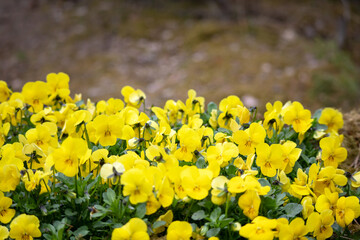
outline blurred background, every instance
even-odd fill
[[[84,99],[89,98],[95,101],[112,97],[121,98],[121,88],[126,85],[143,90],[147,96],[147,104],[162,106],[167,99],[186,100],[189,88],[194,89],[209,102],[213,101],[217,103],[223,98],[231,94],[238,95],[247,106],[257,105],[263,113],[266,102],[294,100],[301,101],[305,107],[313,110],[325,106],[332,106],[347,111],[360,106],[360,0],[354,0],[204,0],[56,0],[0,0],[0,79],[4,80],[16,91],[20,91],[26,81],[44,80],[49,72],[64,72],[70,75],[71,94],[82,93]]]

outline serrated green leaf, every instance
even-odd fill
[[[205,218],[206,216],[205,211],[201,210],[200,210],[196,211],[196,212],[192,214],[191,218],[194,220],[201,220]]]

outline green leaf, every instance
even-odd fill
[[[210,238],[210,237],[218,235],[220,231],[220,228],[213,228],[211,229],[206,232],[206,237]]]
[[[288,203],[284,208],[284,209],[286,213],[289,218],[293,218],[294,217],[301,212],[303,208],[301,204],[293,203]]]
[[[261,203],[262,203],[264,207],[268,210],[273,209],[275,209],[277,205],[276,204],[276,200],[270,197],[264,197]]]
[[[210,216],[210,220],[213,222],[216,222],[218,219],[221,213],[221,209],[222,208],[218,207],[216,208],[212,211],[212,212]]]
[[[78,214],[77,212],[70,209],[66,209],[65,211],[65,215],[69,217],[74,216]]]
[[[287,195],[285,193],[281,193],[281,194],[276,195],[276,207],[277,207],[281,206],[284,202],[283,198]]]
[[[103,193],[104,202],[108,204],[108,205],[112,205],[112,204],[116,198],[116,195],[114,190],[110,188],[109,187],[105,193]]]
[[[220,223],[220,227],[222,228],[226,226],[227,226],[235,220],[232,218],[225,218],[223,219],[222,219]]]
[[[155,229],[153,228],[158,228],[165,225],[167,223],[164,221],[157,221],[153,224],[152,228]]]
[[[215,108],[215,111],[218,107],[217,106],[214,102],[210,102],[207,106],[207,111],[210,115],[213,109],[214,110]]]
[[[88,227],[86,226],[82,226],[79,228],[73,233],[76,238],[81,238],[85,236],[89,233]]]
[[[206,218],[206,214],[205,214],[204,210],[200,210],[196,211],[195,213],[193,213],[191,218],[194,220],[201,220],[205,218]]]
[[[135,217],[142,218],[145,216],[146,212],[146,203],[140,203],[142,204],[138,204],[136,207],[136,210]]]
[[[196,162],[196,167],[200,169],[206,168],[206,166],[207,166],[205,161],[203,157],[199,157]]]

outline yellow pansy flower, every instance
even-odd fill
[[[312,197],[308,196],[305,196],[301,201],[301,205],[303,206],[302,213],[304,219],[307,219],[310,214],[314,212],[313,200]]]
[[[66,100],[69,96],[70,92],[69,87],[69,83],[70,79],[68,75],[68,74],[61,72],[57,73],[51,73],[46,76],[46,79],[48,87],[50,92],[49,101],[50,103],[54,101],[62,100]]]
[[[350,224],[352,221],[360,216],[360,206],[358,197],[354,196],[350,196],[348,197],[340,197],[337,202],[336,207],[336,220],[339,225],[344,228],[345,228],[345,226]]]
[[[300,133],[304,133],[308,130],[312,123],[313,119],[311,119],[311,112],[308,110],[303,108],[302,104],[297,101],[293,102],[291,106],[290,105],[284,115],[284,122],[289,125],[292,125],[295,131],[296,132]]]
[[[352,175],[351,182],[352,187],[356,188],[360,187],[360,171],[358,172],[356,172]]]
[[[255,153],[255,149],[260,143],[264,143],[264,138],[265,140],[266,134],[265,129],[258,123],[252,123],[248,129],[244,130],[240,130],[233,133],[233,139],[236,144],[238,144],[239,149],[239,153],[243,155],[248,155],[254,153]]]
[[[5,102],[10,96],[12,92],[8,87],[7,83],[5,81],[1,80],[0,81],[0,102]]]
[[[154,233],[157,234],[162,232],[165,231],[165,227],[168,227],[172,221],[173,219],[173,214],[172,210],[168,210],[165,214],[161,215],[155,222],[159,221],[163,221],[166,222],[165,225],[163,225],[157,228],[153,228]]]
[[[114,115],[109,116],[105,115],[98,115],[93,121],[92,125],[95,130],[95,137],[98,142],[103,146],[114,146],[118,138],[120,138],[122,131],[123,124],[120,118]]]
[[[141,104],[145,101],[146,97],[146,95],[139,89],[136,90],[129,86],[126,86],[122,88],[121,93],[124,97],[124,101],[130,106],[132,106],[138,108],[139,108]]]
[[[130,221],[120,228],[116,228],[113,230],[111,240],[149,240],[150,238],[147,232],[147,226],[145,222],[142,219],[138,218],[133,218],[129,220]]]
[[[338,136],[333,136],[335,137],[326,137],[320,140],[320,148],[322,149],[321,158],[324,162],[324,167],[330,166],[334,166],[332,167],[337,168],[339,163],[340,163],[346,160],[347,156],[347,150],[343,147],[341,147],[341,142],[342,138]]]
[[[144,174],[144,170],[134,168],[124,172],[123,176],[121,178],[121,184],[124,185],[123,192],[124,196],[130,196],[130,201],[132,204],[136,204],[140,203],[145,202],[149,199],[148,198],[152,193],[152,187],[150,183],[146,178]]]
[[[168,228],[167,232],[167,236],[166,239],[169,240],[188,240],[191,238],[192,234],[192,229],[191,224],[185,221],[173,221]]]
[[[243,214],[252,220],[256,217],[258,216],[260,204],[261,202],[260,196],[258,194],[255,190],[249,189],[242,195],[240,197],[238,201],[238,203],[239,207],[243,210]]]
[[[112,184],[116,184],[119,183],[120,177],[123,173],[125,170],[125,169],[122,163],[118,162],[115,162],[111,164],[110,163],[106,163],[101,167],[100,174],[101,178],[106,182],[108,181],[106,180],[110,180]]]
[[[321,124],[323,124],[327,126],[329,128],[325,131],[328,132],[338,132],[338,130],[342,128],[344,123],[343,118],[343,116],[341,112],[335,109],[331,108],[324,108],[321,113],[321,115],[318,121]]]
[[[0,191],[5,192],[14,191],[19,183],[20,183],[20,173],[16,165],[12,164],[7,164],[9,165],[2,166],[0,169]]]
[[[39,219],[35,216],[31,215],[22,214],[18,216],[11,222],[10,227],[10,237],[16,240],[20,240],[37,238],[41,237],[41,233],[39,229],[40,225]]]
[[[50,176],[51,172],[44,173],[43,171],[39,170],[34,171],[30,169],[26,169],[28,170],[22,171],[22,180],[25,184],[25,187],[27,191],[33,191],[39,184],[41,187],[41,189],[39,194],[41,194],[50,190],[50,188],[47,184],[47,183],[49,179],[49,174]]]
[[[225,203],[227,195],[227,191],[226,184],[228,184],[229,180],[224,176],[219,176],[215,178],[214,178],[211,183],[212,188],[211,193],[211,200],[214,204],[219,205]]]
[[[292,171],[296,161],[299,159],[300,155],[302,150],[300,148],[296,148],[297,144],[291,141],[287,141],[280,146],[282,146],[282,150],[283,166],[280,168],[285,171],[286,174],[288,174]]]
[[[3,192],[0,191],[0,222],[4,224],[5,224],[9,223],[14,216],[15,214],[15,210],[10,208],[10,207],[12,204],[12,199],[4,196]]]
[[[91,152],[87,145],[86,141],[80,138],[75,138],[69,137],[65,139],[60,148],[56,149],[52,152],[53,160],[55,165],[55,169],[60,172],[69,177],[73,177],[77,174],[79,170],[79,166],[86,162],[90,158]]]
[[[266,106],[267,111],[264,114],[264,120],[263,125],[266,131],[269,138],[272,138],[274,131],[274,130],[278,133],[280,132],[284,124],[281,118],[281,114],[283,106],[283,105],[280,101],[276,101],[273,105],[271,103],[267,103]]]
[[[207,161],[211,162],[216,161],[220,166],[223,165],[227,165],[227,164],[232,158],[237,157],[239,153],[238,148],[234,143],[229,142],[226,142],[222,143],[218,143],[214,146],[210,146],[207,150],[207,154],[206,155]]]
[[[8,227],[2,226],[0,226],[0,240],[4,240],[8,238],[9,236],[9,232],[7,228]]]
[[[277,225],[277,221],[273,219],[266,219],[268,218],[261,216],[259,216],[254,219],[253,219],[252,223],[247,224],[244,226],[242,226],[239,232],[240,236],[244,237],[251,240],[272,240],[274,237],[275,233],[274,229],[275,229]]]
[[[203,199],[208,195],[208,191],[211,189],[211,179],[212,181],[213,174],[210,170],[204,169],[199,169],[194,166],[190,166],[192,167],[185,168],[181,173],[181,177],[182,185],[184,188],[188,196],[194,199],[199,200]]]
[[[282,146],[279,144],[273,144],[270,146],[266,143],[262,143],[257,146],[256,151],[257,155],[256,164],[261,168],[261,172],[266,176],[270,177],[274,177],[276,174],[277,169],[280,169],[283,165],[282,157],[283,153]]]
[[[306,240],[308,239],[304,236],[309,232],[305,224],[304,220],[301,218],[298,217],[293,220],[292,220],[287,229],[287,231],[280,231],[279,238],[281,240],[288,240],[293,239],[302,240]]]
[[[45,82],[37,81],[35,82],[26,82],[22,89],[22,94],[24,97],[25,103],[26,103],[32,106],[28,109],[31,111],[36,112],[34,113],[41,111],[43,108],[44,103],[46,103],[48,99],[48,95],[49,91],[48,86]]]
[[[333,228],[331,227],[334,222],[333,212],[328,209],[323,211],[320,214],[316,212],[314,212],[308,217],[306,225],[308,229],[309,232],[313,232],[313,236],[317,238],[319,240],[325,239],[331,237],[333,233]]]

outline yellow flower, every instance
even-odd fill
[[[48,191],[50,188],[47,184],[49,177],[48,177],[51,173],[52,172],[44,173],[43,171],[39,170],[34,170],[28,169],[22,172],[23,176],[22,175],[22,180],[25,184],[25,187],[27,191],[33,191],[39,184],[41,187],[41,189],[39,194],[41,194]]]
[[[320,195],[317,199],[316,202],[315,207],[318,212],[321,212],[325,210],[329,209],[333,211],[333,214],[335,214],[337,203],[339,197],[338,192],[329,192],[331,191],[327,188],[325,188],[325,194]]]
[[[180,144],[180,148],[175,151],[175,157],[179,160],[183,160],[189,162],[193,161],[193,152],[198,148],[201,146],[201,137],[199,133],[195,130],[190,128],[186,125],[185,125],[178,131],[177,136],[178,140],[179,138]]]
[[[182,184],[188,196],[192,198],[197,200],[201,200],[205,198],[208,194],[208,192],[211,188],[211,182],[213,175],[211,171],[206,169],[199,169],[194,166],[192,166],[185,169],[181,172],[181,178]]]
[[[255,149],[259,144],[264,142],[266,135],[265,129],[258,123],[252,123],[249,128],[244,131],[245,130],[240,130],[233,133],[233,138],[234,142],[238,144],[239,149],[239,153],[243,155],[248,155],[254,153],[255,153]]]
[[[331,108],[324,108],[321,113],[321,115],[318,121],[321,124],[323,124],[327,126],[329,128],[325,131],[328,132],[338,132],[338,130],[342,128],[344,123],[343,120],[343,116],[341,112],[335,109]]]
[[[334,166],[332,167],[337,168],[339,163],[340,163],[346,160],[347,156],[347,150],[343,147],[341,147],[341,137],[337,136],[333,137],[326,137],[320,140],[320,147],[322,150],[321,158],[324,162],[324,167],[330,166]]]
[[[319,240],[325,239],[331,237],[333,233],[332,225],[334,222],[333,212],[329,209],[322,211],[320,214],[316,212],[313,212],[308,218],[306,225],[308,229],[309,232],[313,232],[313,236],[315,237]]]
[[[39,220],[36,216],[32,215],[31,215],[22,214],[18,216],[11,222],[10,227],[10,237],[16,240],[23,240],[27,239],[31,240],[35,238],[41,237],[41,233],[39,229],[40,224]]]
[[[10,209],[10,207],[12,204],[12,199],[4,196],[4,195],[1,191],[0,193],[0,222],[4,224],[5,224],[9,223],[14,216],[15,215],[15,211],[14,209]]]
[[[109,115],[113,115],[121,111],[124,107],[124,103],[121,99],[117,99],[111,98],[106,102],[103,100],[99,101],[96,105],[96,112],[98,115],[103,114]]]
[[[258,216],[261,200],[257,192],[251,189],[249,189],[242,195],[240,197],[238,201],[239,208],[240,207],[243,211],[244,215],[248,217],[252,220],[256,217]]]
[[[25,135],[27,140],[29,144],[34,143],[45,153],[47,154],[48,152],[48,148],[50,147],[55,148],[58,146],[58,142],[57,138],[56,133],[57,128],[55,124],[53,124],[53,128],[45,125],[38,125],[34,128],[28,130]]]
[[[168,227],[172,221],[173,219],[173,214],[172,210],[168,210],[165,214],[162,215],[154,222],[158,221],[162,221],[166,222],[165,225],[163,225],[157,228],[153,228],[154,233],[157,234],[162,232],[165,231],[165,227]]]
[[[118,117],[114,115],[109,116],[105,115],[101,115],[96,117],[93,121],[93,126],[95,129],[95,136],[97,141],[103,146],[112,146],[116,144],[117,139],[121,136],[122,132],[122,129],[123,125],[119,117]]]
[[[280,240],[291,239],[304,240],[308,239],[304,236],[308,233],[308,228],[305,226],[304,221],[302,218],[296,217],[289,225],[289,229],[288,227],[287,231],[280,231],[279,238]]]
[[[230,181],[224,176],[218,176],[212,180],[211,187],[212,185],[211,196],[211,200],[214,204],[219,205],[223,204],[226,200],[227,193],[226,184]]]
[[[284,122],[289,125],[292,125],[295,131],[296,132],[300,133],[304,133],[308,130],[312,123],[313,119],[311,119],[311,112],[308,110],[303,108],[302,104],[297,101],[293,102],[291,106],[290,105],[284,115]]]
[[[301,200],[301,204],[303,207],[302,214],[304,219],[307,219],[310,214],[314,212],[313,200],[310,196],[306,196]]]
[[[279,144],[273,144],[270,146],[266,143],[262,143],[257,146],[256,151],[257,155],[256,164],[261,168],[261,172],[266,176],[270,177],[274,177],[276,174],[276,170],[281,168],[283,165],[282,157],[283,153],[282,146]]]
[[[152,193],[152,187],[148,180],[146,178],[144,174],[144,170],[134,168],[124,172],[123,176],[121,178],[121,182],[124,186],[123,191],[124,196],[129,196],[130,194],[130,201],[132,204],[136,204],[140,203],[145,202],[149,199],[148,198]]]
[[[348,197],[340,197],[337,202],[336,209],[336,220],[339,225],[344,228],[345,228],[345,226],[350,224],[352,221],[360,216],[360,210],[359,199],[355,196],[350,196]]]
[[[331,166],[329,166],[322,169],[321,170],[318,175],[317,179],[315,180],[313,189],[316,194],[319,195],[324,193],[325,188],[329,188],[331,192],[335,192],[339,190],[338,189],[336,185],[343,186],[347,185],[347,179],[345,175],[344,176],[345,171],[340,169],[337,169]]]
[[[13,191],[15,190],[20,181],[20,173],[16,165],[12,164],[8,164],[0,168],[0,191],[6,192]]]
[[[149,236],[147,232],[147,226],[145,222],[141,219],[137,218],[133,218],[129,220],[130,221],[120,228],[116,228],[113,230],[111,240],[150,240]]]
[[[244,108],[243,104],[240,99],[236,96],[232,95],[222,100],[221,101],[219,105],[219,110],[223,112],[219,115],[218,119],[218,123],[220,127],[224,128],[231,129],[230,124],[231,122],[236,120],[238,118],[240,124],[248,123],[250,119],[250,114],[249,110],[245,107]]]
[[[67,134],[73,137],[80,137],[82,136],[84,131],[84,126],[81,124],[87,123],[91,120],[92,116],[90,112],[86,110],[79,110],[74,112],[68,116],[63,127],[62,132]]]
[[[356,188],[360,187],[360,171],[358,172],[357,172],[352,175],[351,182],[352,187]]]
[[[139,108],[143,101],[144,102],[146,98],[146,97],[144,93],[139,89],[136,90],[129,86],[126,86],[122,88],[121,93],[124,97],[124,101],[130,106],[134,106],[133,107]]]
[[[8,239],[9,233],[8,229],[4,226],[0,226],[0,240],[3,240]]]
[[[22,90],[22,94],[24,97],[25,103],[26,103],[32,106],[29,110],[35,112],[35,113],[41,111],[43,108],[43,104],[47,102],[48,98],[48,92],[49,94],[48,86],[45,82],[37,81],[35,82],[29,82],[24,85]]]
[[[70,92],[69,87],[69,82],[70,78],[69,77],[66,73],[61,72],[57,73],[59,74],[53,73],[48,74],[46,78],[48,87],[50,91],[50,95],[49,99],[51,103],[53,101],[66,100],[69,96]]]
[[[245,182],[242,177],[238,176],[231,178],[229,182],[228,183],[228,191],[231,193],[238,193],[245,192],[247,190],[247,186]]]
[[[284,124],[281,118],[280,118],[283,106],[283,105],[280,101],[276,101],[273,106],[271,103],[267,103],[266,106],[267,111],[264,114],[264,120],[263,125],[266,131],[269,138],[272,138],[275,129],[275,132],[279,133],[282,128]]]
[[[12,92],[8,87],[7,83],[5,81],[1,80],[0,81],[0,102],[5,102],[10,96]]]
[[[220,166],[225,165],[233,158],[238,156],[239,152],[237,147],[234,143],[228,142],[224,142],[226,143],[218,143],[214,146],[210,146],[207,150],[206,158],[207,156],[207,161],[211,162],[216,161]]]
[[[272,240],[274,237],[275,232],[274,229],[275,229],[277,225],[277,221],[273,219],[268,219],[262,216],[257,216],[252,222],[252,223],[247,224],[244,226],[242,226],[239,232],[240,236],[244,237],[251,240]]]
[[[158,200],[157,200],[153,194],[151,194],[148,198],[147,202],[146,203],[146,215],[150,215],[156,212],[161,206],[161,205]]]
[[[85,140],[77,138],[68,137],[62,144],[60,148],[56,149],[52,152],[53,160],[55,165],[55,169],[60,172],[69,177],[73,177],[77,174],[79,170],[79,166],[86,162],[90,158],[91,150],[89,149]]]
[[[191,224],[185,221],[173,221],[168,228],[167,233],[167,240],[188,240],[191,238],[192,234],[192,229]]]
[[[100,171],[100,175],[105,182],[110,179],[112,184],[117,184],[119,181],[121,176],[125,170],[125,169],[122,163],[118,162],[115,162],[111,164],[110,163],[106,163],[102,166]]]
[[[300,155],[302,150],[300,148],[296,148],[297,144],[291,141],[287,141],[281,145],[283,154],[282,153],[283,162],[283,166],[280,168],[284,170],[286,174],[288,174],[292,171],[296,161],[299,159]]]

